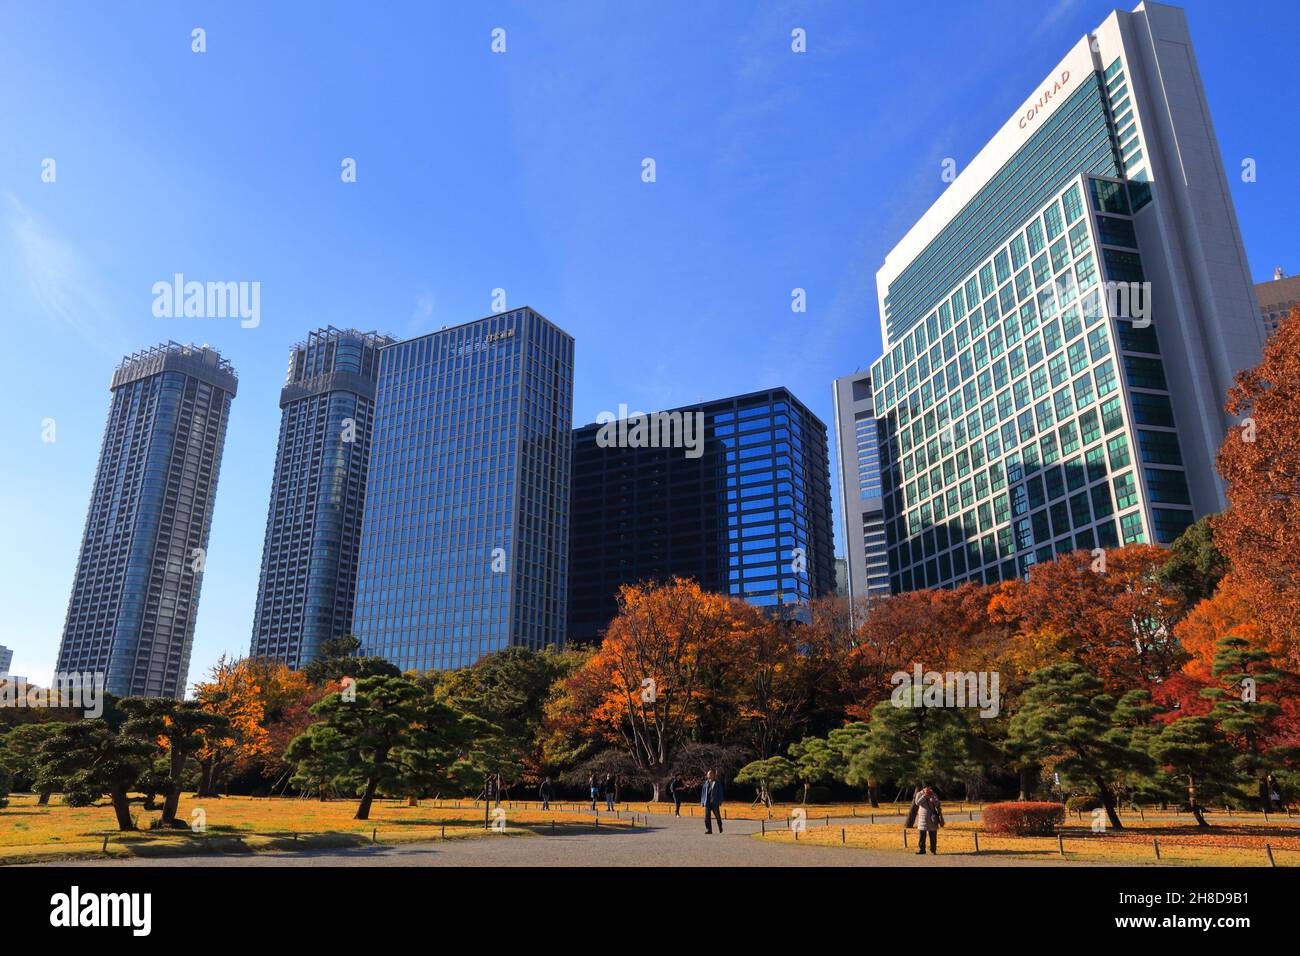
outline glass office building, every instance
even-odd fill
[[[291,350],[286,381],[280,396],[281,419],[251,646],[251,656],[273,660],[298,670],[316,658],[321,642],[351,632],[360,545],[362,515],[372,438],[380,348],[394,341],[377,333],[330,328],[314,331]]]
[[[238,386],[233,367],[212,348],[171,342],[125,357],[111,380],[112,398],[58,658],[58,674],[105,674],[105,689],[118,696],[181,697],[185,689],[213,507],[230,406]]]
[[[654,448],[629,440],[612,443],[601,435],[633,434],[636,416],[575,429],[568,635],[572,641],[596,642],[616,613],[619,586],[680,576],[695,580],[704,590],[733,595],[757,605],[773,609],[797,606],[836,589],[826,426],[784,387],[656,413],[663,421],[690,417],[704,426],[697,455],[665,442]]]
[[[364,512],[354,626],[363,654],[381,656],[406,669],[447,669],[470,665],[486,654],[515,644],[536,649],[563,643],[567,579],[574,339],[530,308],[520,308],[381,348],[375,426]]]
[[[884,354],[870,369],[882,429],[880,451],[891,591],[1001,580],[1025,574],[1033,564],[1070,551],[1145,542],[1169,543],[1196,518],[1225,506],[1213,456],[1231,424],[1221,407],[1235,372],[1258,361],[1261,344],[1248,268],[1181,10],[1145,3],[1131,13],[1115,12],[1068,55],[896,247],[877,275]]]
[[[880,461],[880,428],[876,417],[870,372],[859,372],[835,380],[833,393],[837,447],[837,463],[841,494],[841,518],[845,541],[846,596],[850,599],[852,613],[865,608],[873,598],[891,593]]]

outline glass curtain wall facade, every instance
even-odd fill
[[[575,429],[569,624],[569,639],[582,642],[597,641],[616,612],[619,586],[679,576],[694,579],[704,590],[732,595],[768,609],[796,606],[836,589],[829,487],[828,443],[825,425],[784,388],[686,406],[660,415],[703,415],[704,435],[700,457],[687,457],[683,449],[599,445],[599,423]]]
[[[1143,274],[1133,226],[1134,202],[1124,181],[1084,176],[1077,179],[1040,210],[962,285],[950,289],[939,310],[900,345],[901,368],[888,355],[872,368],[882,387],[881,411],[886,421],[884,489],[890,518],[890,570],[895,591],[972,581],[990,583],[1024,575],[1032,564],[1074,550],[1146,542],[1170,543],[1194,518],[1155,324],[1120,316],[1102,281],[1142,282]]]
[[[533,310],[522,308],[384,347],[380,351],[376,419],[363,521],[354,628],[364,654],[382,656],[404,669],[447,669],[471,665],[484,655],[515,644],[536,649],[563,643],[567,579],[574,339]]]
[[[214,349],[171,342],[125,357],[111,380],[112,397],[58,659],[58,674],[104,673],[106,690],[120,696],[180,697],[185,690],[215,495],[231,402],[238,388],[233,367]]]
[[[1168,544],[1197,517],[1225,506],[1213,456],[1231,425],[1221,406],[1234,372],[1257,361],[1262,343],[1244,253],[1182,11],[1146,2],[1131,13],[1116,12],[1082,39],[888,256],[877,277],[885,352],[870,369],[881,429],[880,455],[892,591],[977,581],[987,583],[1025,575],[1033,564],[1070,551],[1148,542]]]
[[[351,632],[356,587],[362,515],[371,447],[380,348],[394,341],[378,333],[330,328],[314,331],[291,350],[287,375],[280,397],[281,419],[250,654],[299,669],[317,658],[321,642]]]

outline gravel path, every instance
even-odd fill
[[[112,866],[214,866],[218,867],[339,865],[362,866],[807,866],[976,866],[1079,865],[1062,862],[1034,863],[992,856],[944,855],[940,833],[940,854],[936,857],[908,853],[845,848],[801,846],[764,842],[751,837],[761,828],[757,821],[728,820],[724,834],[705,835],[700,819],[655,815],[648,826],[535,836],[487,836],[456,841],[278,853],[92,861],[61,865]],[[832,819],[831,826],[859,824],[861,819]],[[808,824],[825,826],[824,820]]]

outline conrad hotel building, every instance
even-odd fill
[[[1254,290],[1183,11],[1145,2],[1130,13],[1115,11],[1056,65],[954,182],[890,252],[876,277],[885,354],[871,367],[871,388],[879,421],[881,479],[892,591],[1018,577],[1035,563],[1069,551],[1144,542],[1169,543],[1196,518],[1226,505],[1213,458],[1232,423],[1221,408],[1235,372],[1258,361],[1262,345]]]

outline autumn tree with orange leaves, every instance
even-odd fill
[[[1231,429],[1219,452],[1216,464],[1227,485],[1228,510],[1214,521],[1214,541],[1230,561],[1243,598],[1250,604],[1269,643],[1281,650],[1279,660],[1292,669],[1300,669],[1300,440],[1300,309],[1294,309],[1267,341],[1260,365],[1240,373],[1228,395],[1226,410],[1240,419],[1240,426]]]
[[[844,663],[843,679],[850,683],[850,701],[846,708],[849,716],[867,720],[876,704],[889,697],[893,686],[891,676],[900,671],[909,671],[918,663],[927,671],[945,671],[969,655],[972,644],[988,628],[987,609],[989,590],[979,585],[965,584],[955,588],[912,591],[886,597],[874,603],[870,613],[857,629],[854,644]]]
[[[249,789],[286,782],[293,769],[283,756],[287,744],[315,721],[308,708],[337,687],[337,683],[324,687],[314,687],[304,672],[292,670],[282,663],[268,660],[250,659],[245,662],[248,678],[260,698],[262,714],[260,724],[265,732],[265,745],[254,748],[241,748],[229,766],[231,780]]]
[[[1073,661],[1099,677],[1110,691],[1124,691],[1166,678],[1180,668],[1186,656],[1172,630],[1186,608],[1181,595],[1158,575],[1168,556],[1162,548],[1149,545],[1134,545],[1104,552],[1104,558],[1080,550],[1033,566],[1027,579],[1004,586],[989,603],[990,618],[1013,629],[1017,640],[1028,641],[1034,653],[1045,659],[1043,663]]]
[[[1257,618],[1241,586],[1238,576],[1231,574],[1225,577],[1211,597],[1198,603],[1175,627],[1174,633],[1189,656],[1182,670],[1187,674],[1202,681],[1212,680],[1217,641],[1226,637],[1236,637],[1247,641],[1250,645],[1277,655],[1281,648],[1269,644],[1263,639]]]
[[[270,755],[270,741],[264,722],[266,709],[262,691],[263,674],[260,665],[249,659],[233,660],[223,655],[213,667],[209,680],[196,683],[194,690],[195,698],[206,711],[226,718],[228,724],[224,732],[207,738],[195,755],[200,768],[200,779],[197,797],[217,797],[220,774],[236,760]]]
[[[724,657],[728,635],[744,613],[726,596],[705,592],[692,581],[676,578],[664,586],[641,585],[621,587],[618,613],[609,626],[600,649],[564,683],[559,698],[563,703],[547,708],[550,734],[596,737],[623,750],[653,786],[655,800],[673,772],[673,763],[699,715],[706,673]]]
[[[752,605],[737,603],[734,607],[734,623],[725,639],[719,670],[723,674],[719,708],[731,717],[723,728],[726,738],[741,744],[759,761],[775,756],[802,736],[819,698],[833,689],[843,657],[835,633],[811,620],[809,611],[788,608],[771,615]]]

